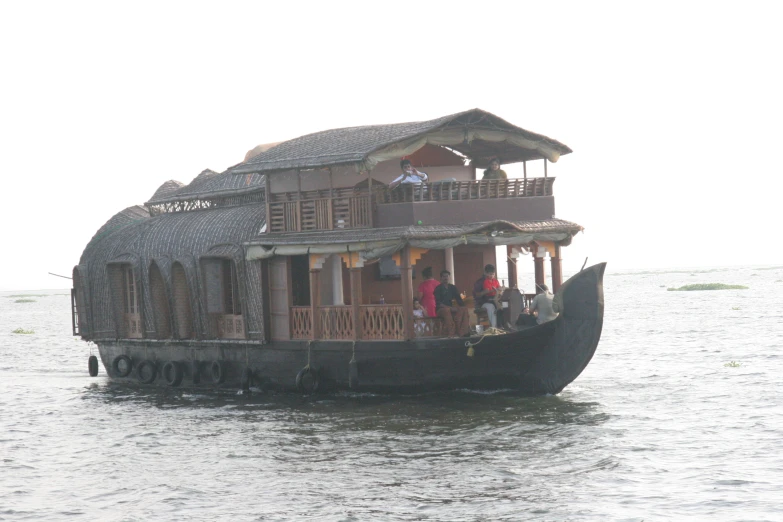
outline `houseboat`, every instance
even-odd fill
[[[561,251],[583,227],[555,216],[554,181],[546,166],[572,151],[565,144],[516,126],[486,111],[476,109],[428,121],[334,129],[252,149],[243,161],[221,173],[205,170],[188,184],[166,180],[144,205],[130,207],[113,216],[93,235],[73,273],[72,308],[74,334],[97,345],[101,363],[112,379],[164,386],[212,386],[310,391],[354,390],[387,393],[411,393],[456,389],[508,389],[531,395],[558,393],[583,371],[597,348],[603,321],[603,263],[583,269],[563,284],[561,272]],[[470,299],[471,292],[485,265],[508,262],[510,288],[504,295],[512,327],[495,335],[477,334],[459,338],[444,337],[437,318],[415,318],[412,303],[424,267],[450,271],[452,283]],[[558,319],[528,328],[514,328],[514,320],[533,296],[517,290],[517,262],[532,262],[537,283],[542,285],[549,265]],[[524,176],[516,179],[481,179],[490,159],[524,164]],[[395,185],[404,158],[427,176],[427,181]],[[543,161],[543,176],[527,176],[528,162]],[[90,374],[98,374],[98,357],[90,357]],[[471,323],[484,321],[469,304]]]

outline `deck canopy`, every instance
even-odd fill
[[[492,114],[478,108],[428,121],[332,129],[303,136],[281,143],[228,170],[234,174],[261,173],[297,169],[312,169],[340,165],[353,165],[358,170],[370,170],[380,162],[403,157],[411,154],[427,144],[447,147],[471,159],[475,167],[486,167],[490,158],[498,156],[503,164],[544,158],[555,163],[560,156],[572,152],[570,148],[560,142],[515,126]]]
[[[578,224],[558,219],[544,221],[533,221],[511,222],[502,220],[460,225],[427,225],[358,230],[336,230],[325,232],[289,234],[269,234],[245,243],[248,260],[263,259],[278,255],[327,254],[353,252],[358,253],[363,261],[373,261],[401,250],[406,244],[419,248],[439,250],[464,245],[526,245],[536,241],[555,242],[562,245],[569,244],[573,236],[584,229]]]

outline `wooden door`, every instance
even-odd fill
[[[274,256],[269,263],[269,274],[270,302],[269,302],[271,329],[271,340],[290,340],[290,319],[291,291],[289,281],[289,265],[288,258],[283,256]]]

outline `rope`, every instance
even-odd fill
[[[356,340],[352,341],[352,357],[350,361],[349,360],[349,364],[355,362],[355,352]]]
[[[487,329],[487,330],[475,344],[469,341],[465,341],[465,345],[468,349],[466,355],[469,357],[473,357],[475,353],[474,347],[482,342],[486,336],[493,335],[501,335],[507,333],[502,330],[495,328],[491,327]]]
[[[312,340],[308,340],[307,346],[308,350],[308,355],[307,364],[305,368],[305,369],[309,369],[310,368],[311,356],[311,346],[313,341]]]

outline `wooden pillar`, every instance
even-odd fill
[[[266,222],[266,233],[270,233],[271,221],[271,211],[270,207],[271,197],[269,173],[266,174],[264,174],[265,180],[265,200]]]
[[[311,326],[311,339],[320,339],[320,315],[319,311],[320,301],[320,269],[311,269],[309,273],[310,275],[310,290]]]
[[[401,265],[400,267],[402,290],[402,300],[403,318],[404,336],[406,340],[414,338],[413,309],[413,287],[412,272],[410,260],[410,247],[406,245],[402,250],[400,254]]]
[[[369,227],[372,228],[374,227],[374,216],[373,218],[374,210],[374,203],[372,189],[372,182],[371,171],[368,171],[368,195]]]
[[[336,254],[333,254],[330,259],[331,267],[332,289],[332,305],[344,305],[343,277],[342,260],[340,256]]]
[[[361,340],[361,325],[360,307],[362,298],[361,277],[362,270],[361,267],[350,267],[351,301],[353,314],[354,330],[354,340]]]
[[[539,250],[542,247],[535,247],[534,256],[535,280],[536,287],[534,292],[537,294],[542,293],[541,285],[545,285],[545,278],[546,280],[545,271],[544,258],[539,256]]]
[[[513,248],[510,244],[507,247],[508,275],[509,279],[509,288],[517,288],[518,284],[518,279],[516,259],[513,256]]]
[[[551,266],[552,288],[552,293],[556,293],[559,289],[562,284],[562,268],[561,249],[560,245],[555,245],[555,256],[551,258]]]
[[[449,280],[450,284],[454,284],[455,279],[454,262],[453,252],[453,248],[447,248],[444,250],[445,260],[445,269],[450,272]]]

